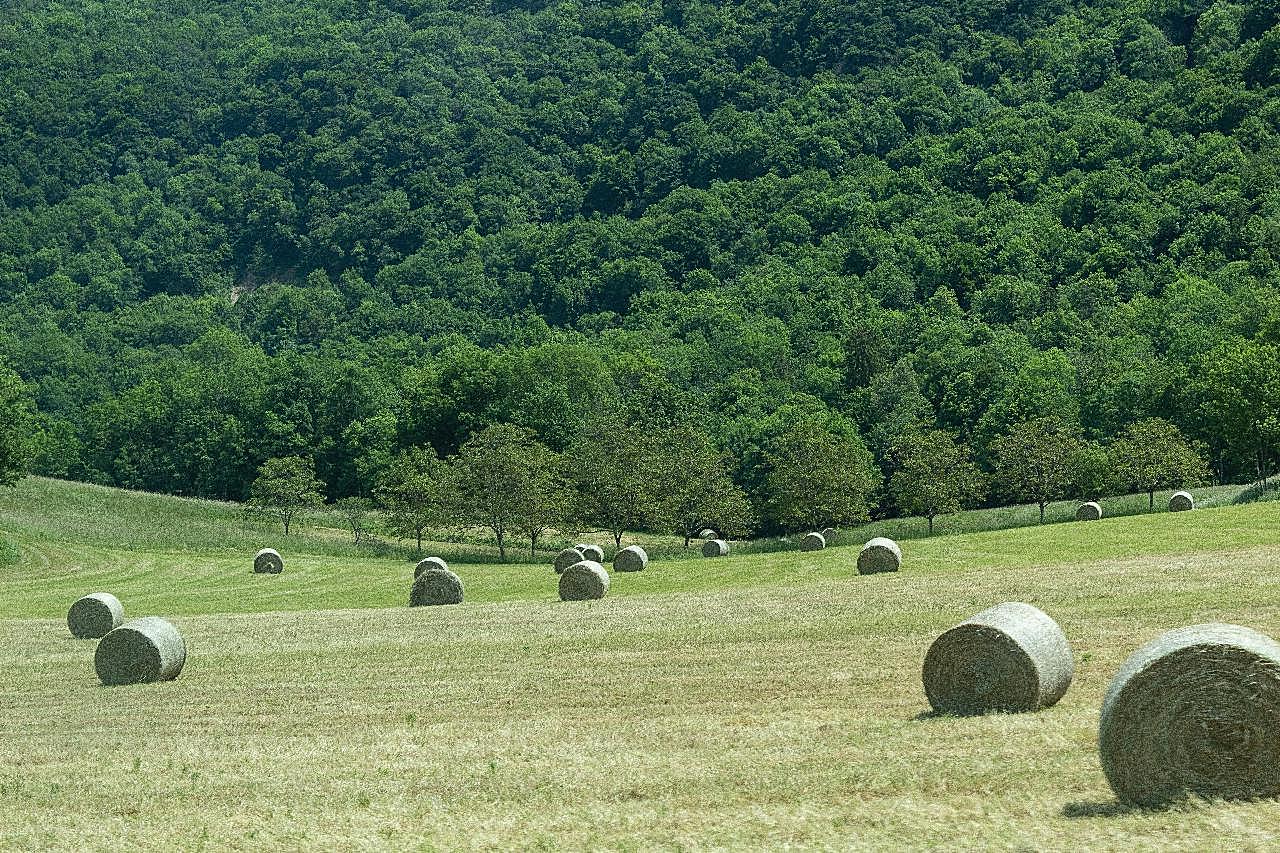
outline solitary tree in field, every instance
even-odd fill
[[[386,512],[388,529],[396,536],[415,539],[417,553],[421,555],[424,530],[442,517],[447,478],[445,466],[432,450],[414,447],[395,456],[382,472],[374,496]]]
[[[582,519],[613,534],[616,548],[620,546],[622,536],[628,530],[651,529],[662,526],[665,496],[663,492],[664,459],[658,430],[634,423],[610,423],[598,422],[588,427],[566,454],[572,465],[580,494]]]
[[[654,474],[660,482],[660,492],[664,495],[659,512],[667,529],[672,529],[684,538],[686,549],[698,532],[709,527],[725,537],[744,536],[750,532],[753,521],[753,512],[745,492],[734,483],[730,474],[728,458],[713,447],[705,434],[692,428],[682,427],[666,432],[661,443],[661,469]]]
[[[1280,346],[1237,338],[1224,341],[1204,356],[1200,365],[1196,391],[1200,401],[1200,416],[1209,435],[1246,458],[1253,457],[1258,478],[1266,485],[1272,460],[1280,443]]]
[[[841,436],[812,421],[802,421],[793,425],[775,440],[774,447],[763,455],[769,470],[764,479],[764,509],[767,516],[784,529],[794,531],[861,522],[869,519],[871,495],[882,483],[871,454],[859,439]]]
[[[292,523],[306,510],[318,507],[324,502],[321,493],[324,484],[316,478],[313,462],[309,459],[297,456],[268,459],[261,467],[257,478],[251,487],[249,506],[283,523],[285,535],[289,534]]]
[[[33,407],[27,389],[17,375],[0,365],[0,486],[10,486],[16,483],[26,471],[31,449],[31,435],[34,428]]]
[[[365,531],[365,526],[368,518],[373,509],[373,502],[367,498],[361,497],[347,497],[339,500],[334,504],[335,508],[344,519],[353,532],[353,543],[358,546]]]
[[[1040,523],[1044,523],[1045,509],[1049,502],[1065,498],[1073,487],[1073,467],[1077,461],[1082,442],[1073,431],[1056,418],[1040,418],[1017,424],[1005,435],[993,442],[995,465],[994,479],[998,488],[1013,499],[1038,504]]]
[[[906,513],[926,517],[929,534],[933,533],[935,516],[957,512],[978,502],[983,497],[985,486],[983,474],[973,462],[969,448],[956,442],[947,432],[930,430],[909,436],[893,450],[899,464],[889,480],[889,490],[900,509]]]
[[[1208,479],[1209,471],[1203,456],[1203,446],[1187,438],[1174,424],[1159,418],[1151,418],[1132,424],[1120,438],[1111,445],[1111,454],[1117,477],[1127,488],[1148,492],[1150,508],[1154,508],[1154,494],[1156,490],[1200,485]]]

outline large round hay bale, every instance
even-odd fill
[[[1127,804],[1160,806],[1191,795],[1224,799],[1255,799],[1280,795],[1280,643],[1249,628],[1226,624],[1200,624],[1170,631],[1131,654],[1112,681],[1102,704],[1099,727],[1099,749],[1103,770],[1118,798]]]
[[[604,558],[604,551],[600,546],[592,544],[578,544],[573,547],[582,554],[584,559],[596,562],[603,562]]]
[[[1099,503],[1093,501],[1082,503],[1078,508],[1076,514],[1076,519],[1080,521],[1090,521],[1102,519],[1103,511]]]
[[[805,535],[801,540],[800,547],[800,551],[815,551],[824,549],[826,546],[826,538],[820,533],[816,532],[812,532]]]
[[[562,601],[593,600],[603,598],[609,589],[610,581],[608,573],[599,562],[584,560],[570,566],[562,573],[559,583],[559,594]]]
[[[420,573],[415,579],[411,587],[409,607],[457,604],[462,603],[464,596],[463,584],[458,575],[447,568],[431,567]]]
[[[704,557],[716,557],[729,555],[729,547],[728,542],[722,539],[713,539],[705,542],[702,547],[702,553]]]
[[[124,611],[121,602],[111,593],[94,593],[85,596],[74,602],[69,609],[67,616],[68,627],[73,637],[81,639],[100,638],[123,623]]]
[[[104,685],[116,685],[142,683],[175,679],[183,669],[186,657],[185,643],[179,631],[169,622],[157,617],[144,617],[130,621],[106,634],[97,646],[94,659],[96,673]]]
[[[557,574],[561,574],[570,566],[581,561],[585,558],[581,551],[575,548],[566,548],[559,552],[554,561],[554,567]]]
[[[1056,622],[1040,610],[1026,603],[1006,602],[983,611],[943,633],[931,645],[925,657],[922,674],[925,692],[933,708],[940,713],[969,715],[993,712],[1029,712],[1054,705],[1067,690],[1073,678],[1074,660],[1066,636]]]
[[[1170,499],[1168,505],[1169,511],[1174,512],[1185,511],[1194,509],[1194,498],[1188,491],[1178,491],[1173,494]]]
[[[716,531],[709,528],[705,528],[698,532],[698,538],[705,540],[713,539],[717,538]]]
[[[649,558],[644,549],[637,545],[632,545],[618,551],[613,561],[613,569],[618,572],[635,572],[644,570],[648,566]]]
[[[875,537],[864,544],[859,553],[857,564],[859,574],[866,574],[886,572],[895,572],[900,569],[902,557],[900,548],[896,542],[886,537]]]
[[[415,580],[425,572],[434,569],[446,571],[450,571],[446,561],[439,557],[431,556],[424,559],[417,563],[414,573]]]
[[[836,529],[832,527],[827,527],[819,531],[825,542],[829,544],[836,535],[837,533]]]
[[[278,573],[282,572],[284,565],[281,555],[273,549],[269,548],[264,548],[255,555],[253,567],[254,573]]]

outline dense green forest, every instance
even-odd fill
[[[889,478],[902,440],[926,427],[951,434],[987,472],[998,466],[996,443],[1016,425],[1050,415],[1089,440],[1110,443],[1143,418],[1162,417],[1205,444],[1215,477],[1237,480],[1263,475],[1280,445],[1280,7],[1272,0],[545,0],[69,0],[6,4],[0,33],[0,357],[28,386],[38,411],[32,467],[45,474],[166,492],[244,499],[264,459],[309,456],[330,498],[370,494],[398,449],[424,446],[449,455],[489,424],[512,423],[562,452],[603,422],[690,426],[732,460],[734,479],[753,497],[767,480],[771,442],[797,422],[814,422],[866,449]]]

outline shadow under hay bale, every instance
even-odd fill
[[[410,589],[409,607],[461,604],[464,599],[464,588],[459,576],[447,568],[431,567],[421,572],[415,579]]]
[[[826,546],[826,538],[820,533],[812,532],[805,535],[801,540],[800,547],[800,551],[814,551],[823,550]]]
[[[124,609],[118,598],[109,593],[93,593],[80,598],[70,606],[67,616],[67,624],[72,636],[78,639],[90,639],[101,638],[124,622]]]
[[[891,539],[884,537],[875,537],[864,544],[859,553],[857,564],[859,574],[868,574],[899,571],[901,565],[902,557],[899,545]]]
[[[1080,505],[1076,512],[1076,519],[1079,521],[1089,521],[1098,520],[1103,517],[1103,511],[1101,506],[1096,502],[1085,502]]]
[[[1213,799],[1248,800],[1280,796],[1280,645],[1269,637],[1242,626],[1214,623],[1174,629],[1132,653],[1112,681],[1102,704],[1099,726],[1099,751],[1104,774],[1121,803],[1149,807],[1162,807],[1193,795]]]
[[[1056,622],[1037,608],[1025,603],[1006,602],[981,612],[940,635],[927,651],[922,672],[923,686],[932,708],[942,713],[965,716],[996,712],[1028,712],[1052,706],[1066,693],[1074,675],[1074,660],[1066,636]]]
[[[702,547],[702,553],[704,557],[716,557],[727,556],[729,552],[729,546],[728,542],[722,539],[713,539],[705,542]]]
[[[1186,511],[1194,509],[1195,502],[1193,497],[1189,492],[1183,491],[1178,491],[1173,494],[1170,499],[1168,505],[1169,511],[1174,512]]]
[[[282,572],[284,565],[282,557],[276,550],[269,548],[264,548],[255,555],[253,569],[254,573],[265,573],[276,574]]]
[[[446,571],[450,571],[446,561],[439,557],[431,556],[424,559],[418,562],[415,568],[414,575],[415,580],[425,572],[434,569]]]
[[[557,574],[562,574],[568,567],[584,560],[585,558],[581,551],[575,548],[566,548],[559,552],[554,561],[554,569]]]
[[[559,595],[562,601],[576,601],[602,599],[608,591],[610,584],[609,574],[599,562],[583,560],[567,568],[561,575],[559,583]]]
[[[109,632],[99,643],[95,652],[94,663],[96,672],[103,685],[119,685],[171,680],[177,678],[184,666],[186,658],[185,643],[179,631],[169,621],[156,617],[144,617],[129,622]]]
[[[618,572],[635,572],[644,570],[648,566],[649,558],[644,549],[637,545],[632,545],[618,551],[613,561],[613,569]]]

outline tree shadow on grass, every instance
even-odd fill
[[[1066,804],[1062,809],[1061,813],[1064,817],[1072,819],[1117,817],[1141,811],[1137,807],[1126,805],[1116,800],[1108,801],[1079,801]]]

